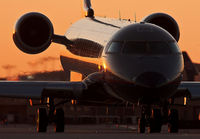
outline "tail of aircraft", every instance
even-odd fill
[[[183,51],[182,54],[183,52],[184,62],[185,71],[184,74],[184,79],[182,80],[193,81],[196,79],[194,78],[197,74],[198,76],[198,69],[197,68],[193,63],[187,52]]]
[[[86,15],[84,16],[89,17],[93,18],[94,16],[94,10],[92,8],[91,1],[89,0],[84,0],[84,8],[86,12]]]
[[[84,8],[85,10],[92,9],[91,2],[90,0],[84,0]]]

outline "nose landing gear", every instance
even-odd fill
[[[151,116],[149,120],[148,134],[149,133],[160,133],[161,131],[162,123],[162,119],[161,110],[159,109],[152,109]]]
[[[177,133],[178,131],[178,121],[179,123],[178,116],[179,118],[178,113],[179,112],[175,109],[171,109],[170,111],[169,109],[168,116],[168,132],[171,133]]]
[[[142,112],[141,116],[138,120],[138,133],[145,133],[146,121],[145,114],[146,113]]]
[[[160,133],[162,128],[162,126],[166,121],[168,124],[168,132],[171,133],[178,133],[178,111],[175,109],[169,109],[168,116],[164,116],[162,113],[161,109],[152,109],[149,107],[144,107],[143,106],[141,115],[138,121],[138,133],[145,133],[145,127],[147,127],[148,134],[149,133]],[[163,119],[166,117],[167,117],[167,120]]]

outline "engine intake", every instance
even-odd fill
[[[163,13],[155,13],[153,14],[152,14],[144,18],[142,21],[149,23],[151,23],[159,26],[163,28],[169,32],[176,40],[178,43],[180,36],[180,32],[179,27],[177,23],[174,18],[173,19],[170,15]]]
[[[13,34],[13,39],[17,47],[21,50],[26,53],[33,54],[41,53],[42,52],[48,48],[52,41],[53,35],[54,35],[54,31],[53,26],[50,20],[44,15],[40,13],[34,12],[30,12],[32,13],[28,13],[20,17],[15,26],[15,30]]]

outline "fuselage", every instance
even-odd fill
[[[155,25],[147,23],[136,23],[126,20],[120,20],[104,18],[86,18],[77,22],[70,27],[67,32],[66,35],[69,39],[74,41],[77,49],[71,49],[69,53],[67,49],[62,49],[61,54],[61,63],[66,71],[72,70],[81,73],[86,76],[94,72],[98,72],[103,69],[105,80],[116,94],[119,97],[131,102],[139,101],[140,100],[149,103],[160,101],[160,99],[166,99],[172,96],[180,83],[184,66],[182,54],[175,39],[165,30]]]

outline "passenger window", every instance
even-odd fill
[[[107,51],[107,53],[120,53],[122,48],[123,44],[122,42],[112,42]]]
[[[127,42],[124,47],[123,52],[123,53],[128,54],[144,54],[146,51],[146,43],[144,42]]]

